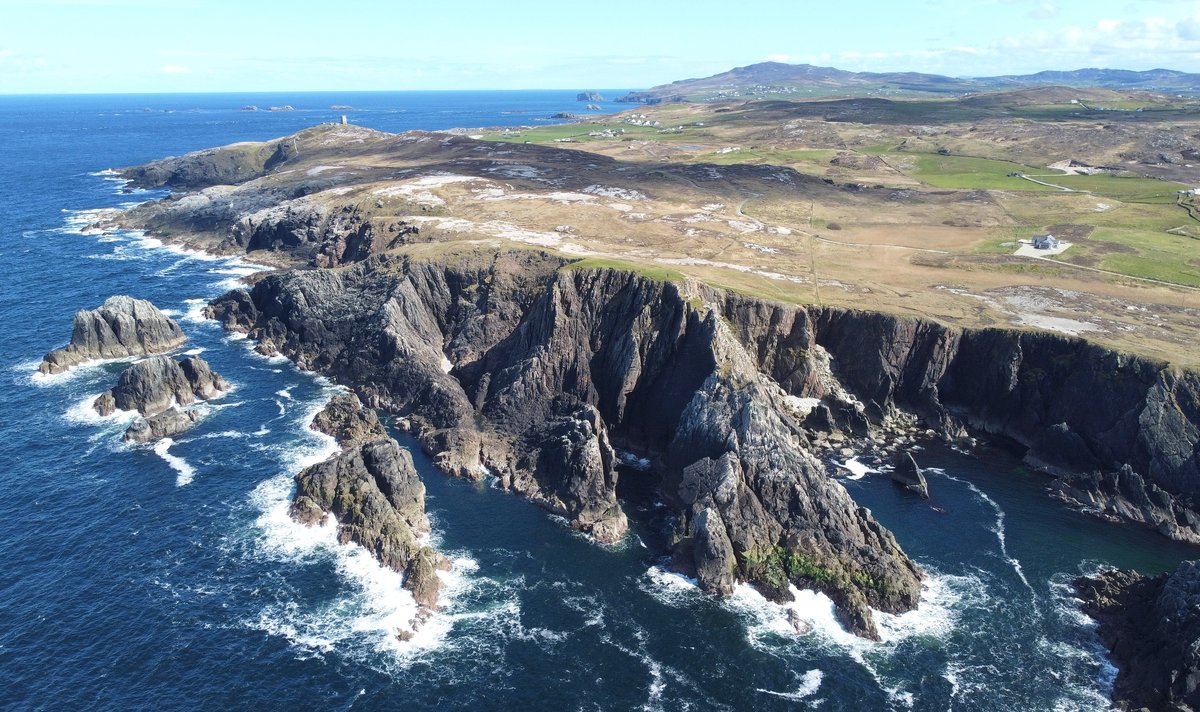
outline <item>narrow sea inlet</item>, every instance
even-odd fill
[[[296,471],[330,454],[334,445],[307,425],[338,387],[281,359],[258,356],[250,344],[202,317],[201,308],[259,266],[171,249],[136,233],[86,231],[99,211],[155,196],[125,193],[105,169],[237,140],[267,139],[328,118],[329,96],[212,97],[5,98],[0,113],[11,134],[4,146],[0,312],[9,331],[0,343],[3,454],[0,544],[0,688],[18,709],[155,708],[422,709],[1092,710],[1104,708],[1114,672],[1067,585],[1075,576],[1109,565],[1158,574],[1196,552],[1146,530],[1111,525],[1063,508],[1044,494],[1045,480],[1002,451],[984,447],[970,454],[930,446],[921,456],[932,498],[924,502],[874,475],[842,482],[855,500],[872,511],[928,575],[917,612],[879,618],[882,642],[866,642],[840,630],[827,599],[801,591],[791,613],[745,586],[719,601],[667,568],[664,513],[649,473],[623,468],[620,493],[632,531],[618,546],[601,547],[519,496],[440,474],[404,435],[425,486],[435,545],[450,558],[442,609],[412,640],[400,642],[391,633],[416,610],[399,577],[354,545],[339,545],[332,529],[294,524],[285,511]],[[200,354],[234,386],[208,405],[194,430],[150,448],[122,444],[124,420],[94,416],[88,406],[126,364],[102,363],[48,378],[35,374],[39,358],[68,338],[72,313],[120,292],[150,300],[179,320],[190,340],[178,353]],[[357,120],[383,130],[514,124],[574,108],[573,93],[366,94],[337,100],[366,109]],[[239,112],[246,103],[296,105],[301,111],[275,114]]]

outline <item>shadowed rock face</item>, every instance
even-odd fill
[[[82,310],[76,313],[71,340],[68,346],[49,352],[39,367],[42,373],[57,374],[88,360],[122,358],[167,352],[184,344],[186,337],[176,322],[168,317],[149,302],[125,296],[115,296],[109,298],[96,310]]]
[[[1111,571],[1079,579],[1075,585],[1086,612],[1099,622],[1098,634],[1109,649],[1119,671],[1114,687],[1114,701],[1124,709],[1175,710],[1185,711],[1200,708],[1200,562],[1183,562],[1175,572],[1155,577],[1144,577],[1130,571]]]
[[[198,400],[208,400],[229,389],[229,384],[220,376],[214,373],[203,359],[193,356],[178,362],[166,356],[156,356],[137,362],[122,372],[116,386],[96,399],[93,407],[101,415],[106,416],[118,410],[135,410],[144,416],[153,416],[168,410],[175,404],[188,405]]]
[[[810,452],[813,429],[834,428],[865,434],[908,411],[949,435],[970,427],[1011,437],[1030,447],[1030,459],[1056,472],[1116,469],[1128,462],[1183,502],[1196,486],[1196,376],[1069,339],[1020,332],[968,331],[886,315],[772,304],[700,286],[663,283],[618,270],[568,268],[562,258],[525,252],[475,252],[419,262],[381,256],[344,269],[269,275],[248,292],[234,291],[211,304],[210,315],[260,341],[260,346],[357,388],[369,405],[403,416],[440,469],[471,478],[491,470],[503,486],[520,492],[603,541],[617,540],[627,528],[616,497],[613,444],[654,460],[664,498],[677,514],[673,560],[712,592],[728,592],[735,581],[749,581],[774,598],[787,599],[789,582],[827,592],[835,601],[844,624],[861,635],[874,635],[871,607],[897,613],[916,606],[921,576],[887,531],[853,501]],[[797,409],[796,399],[820,399],[819,419]]]

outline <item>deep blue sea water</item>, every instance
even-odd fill
[[[438,546],[454,558],[445,609],[412,643],[397,643],[388,632],[413,611],[399,580],[353,546],[337,546],[328,532],[295,526],[284,513],[294,472],[330,451],[305,425],[335,389],[329,382],[258,354],[198,316],[199,307],[255,268],[251,264],[172,252],[136,234],[84,234],[91,211],[154,196],[124,193],[102,170],[233,141],[271,138],[335,117],[331,104],[355,105],[354,122],[383,130],[525,124],[580,107],[569,92],[430,93],[158,96],[0,97],[0,379],[0,706],[5,709],[572,710],[1103,710],[1112,675],[1087,621],[1077,612],[1065,583],[1104,564],[1161,572],[1198,553],[1146,531],[1104,524],[1058,506],[1043,494],[1045,481],[1002,451],[982,450],[973,457],[933,447],[923,455],[934,499],[927,504],[872,476],[844,484],[931,574],[921,610],[883,621],[885,643],[866,643],[845,635],[833,624],[827,603],[807,593],[797,605],[814,624],[811,633],[797,635],[781,610],[747,590],[718,602],[661,568],[661,517],[645,475],[630,471],[622,488],[637,534],[617,548],[598,547],[517,496],[439,475],[416,450]],[[113,383],[123,364],[103,364],[45,380],[33,375],[42,353],[68,340],[72,314],[118,292],[148,299],[175,314],[192,340],[181,351],[199,352],[237,388],[211,405],[203,423],[180,439],[151,448],[121,445],[122,421],[89,417],[86,404]],[[295,106],[296,112],[241,112],[244,104]]]

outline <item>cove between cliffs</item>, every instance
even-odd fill
[[[876,635],[871,609],[895,613],[917,606],[922,574],[868,510],[858,508],[813,453],[830,431],[871,439],[918,419],[949,437],[975,432],[1005,436],[1027,447],[1027,460],[1061,476],[1054,489],[1062,497],[1093,504],[1187,542],[1197,537],[1190,501],[1196,481],[1196,375],[1071,339],[1028,332],[960,330],[888,315],[772,304],[695,284],[662,282],[626,271],[577,268],[561,257],[528,251],[472,251],[434,260],[381,255],[338,270],[304,270],[274,274],[213,301],[209,313],[230,329],[250,334],[266,354],[276,352],[355,389],[367,403],[402,418],[441,471],[474,479],[487,473],[604,542],[620,538],[627,524],[616,497],[616,451],[623,450],[649,460],[674,520],[670,540],[674,565],[714,593],[729,593],[738,581],[749,581],[770,598],[788,601],[791,585],[822,591],[835,600],[841,623],[862,636]]]

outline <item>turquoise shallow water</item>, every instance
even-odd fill
[[[662,516],[648,475],[629,470],[621,488],[637,534],[615,549],[598,547],[525,501],[489,486],[445,478],[414,453],[428,492],[437,545],[453,557],[447,608],[412,644],[396,644],[387,631],[412,611],[398,580],[353,547],[339,547],[325,531],[296,527],[283,515],[293,473],[328,451],[328,443],[304,426],[336,388],[281,361],[264,359],[198,316],[200,306],[254,266],[173,252],[134,234],[81,234],[91,211],[153,196],[123,194],[102,169],[231,141],[272,137],[327,119],[331,103],[366,107],[354,120],[385,130],[528,122],[577,107],[572,93],[507,93],[277,96],[0,97],[0,119],[8,132],[0,148],[0,318],[7,328],[0,346],[0,487],[0,552],[0,705],[13,709],[198,708],[664,710],[750,709],[1089,710],[1102,708],[1111,673],[1065,585],[1073,576],[1106,564],[1159,572],[1196,553],[1143,530],[1112,526],[1063,509],[1043,494],[1045,481],[1003,451],[981,450],[973,457],[935,447],[922,453],[934,498],[924,503],[873,477],[844,482],[852,495],[894,531],[902,545],[931,573],[924,603],[917,613],[884,621],[885,643],[863,643],[833,627],[827,603],[806,593],[798,604],[813,630],[797,636],[783,611],[744,589],[730,601],[715,601],[662,568]],[[101,365],[45,381],[32,375],[41,353],[67,340],[72,313],[117,292],[147,298],[177,315],[196,349],[235,386],[191,433],[156,449],[120,445],[121,423],[87,417],[86,402],[112,383],[122,364]],[[251,115],[237,107],[289,103],[305,111]]]

